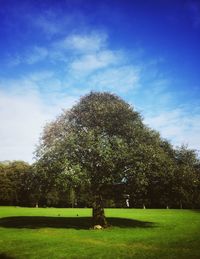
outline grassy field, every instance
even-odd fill
[[[200,258],[200,211],[185,210],[121,209],[106,209],[106,215],[112,227],[102,230],[90,230],[91,220],[91,209],[67,209],[45,208],[0,207],[0,258],[32,258],[43,259],[50,258],[54,259],[77,258],[115,258],[113,259],[122,258],[171,258],[169,259],[178,258]]]

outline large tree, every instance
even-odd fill
[[[155,132],[147,128],[142,122],[141,116],[138,112],[134,111],[132,107],[120,98],[115,95],[108,93],[103,93],[93,92],[81,98],[79,102],[68,111],[64,111],[56,120],[46,126],[43,133],[40,144],[37,150],[38,167],[44,171],[49,172],[53,175],[52,179],[59,179],[55,176],[63,173],[76,189],[84,183],[87,188],[92,200],[93,214],[93,224],[99,224],[104,227],[107,225],[103,207],[103,199],[104,195],[108,189],[125,184],[131,177],[138,178],[138,182],[143,184],[145,178],[144,174],[150,169],[149,160],[143,160],[144,152],[146,152],[150,158],[152,153],[152,142],[159,144],[160,139]]]

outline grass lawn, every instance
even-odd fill
[[[90,230],[91,218],[91,209],[67,209],[45,208],[0,207],[0,258],[11,258],[31,258],[43,259],[50,258],[54,259],[77,258],[115,258],[113,259],[122,258],[167,258],[171,259],[176,258],[186,259],[195,258],[200,258],[200,211],[185,210],[123,209],[106,209],[106,215],[112,227],[102,230]]]

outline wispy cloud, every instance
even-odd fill
[[[46,58],[47,58],[48,54],[48,50],[46,48],[42,47],[41,47],[36,46],[32,48],[31,51],[28,52],[25,56],[23,61],[25,62],[23,63],[31,64],[29,65],[34,64],[43,60]]]
[[[40,87],[44,88],[48,87],[48,83],[52,81],[55,77],[55,75],[53,71],[43,70],[44,71],[33,72],[24,74],[20,76],[13,78],[6,79],[2,78],[0,78],[0,89],[8,90],[6,91],[11,91],[14,93],[15,90],[17,95],[20,91],[21,94],[26,93],[26,91],[39,91]],[[48,90],[50,90],[50,92],[54,91],[54,87]],[[46,85],[47,83],[47,87]]]
[[[86,34],[81,33],[79,34],[71,34],[66,37],[51,43],[47,48],[35,46],[24,55],[18,58],[18,62],[13,62],[20,66],[20,62],[29,65],[41,62],[45,60],[50,64],[56,65],[56,69],[63,73],[65,73],[70,80],[67,80],[73,85],[79,84],[87,82],[93,90],[94,86],[99,89],[106,90],[110,89],[124,91],[130,90],[131,88],[135,89],[140,77],[140,73],[139,64],[137,67],[132,65],[127,52],[120,49],[113,49],[109,48],[109,39],[107,34],[102,32],[93,32]]]
[[[107,36],[105,33],[93,32],[92,33],[86,34],[73,34],[69,35],[65,38],[59,41],[55,42],[55,44],[54,44],[57,48],[68,49],[84,54],[93,52],[98,51],[106,46],[107,42]]]
[[[72,66],[80,66],[76,63],[81,62],[81,64],[90,63],[98,63],[109,60],[113,59],[117,55],[117,51],[114,55],[114,52],[106,47],[107,43],[107,35],[104,33],[96,32],[86,34],[71,34],[66,37],[61,37],[59,40],[51,41],[51,43],[46,45],[45,47],[37,45],[29,47],[23,54],[16,53],[12,58],[10,56],[8,62],[12,65],[19,65],[23,63],[30,65],[37,63],[39,63],[45,59],[51,62],[55,62],[62,61]],[[73,64],[70,64],[71,60]]]
[[[13,159],[25,160],[30,162],[32,159],[32,153],[34,149],[34,145],[37,143],[42,126],[49,117],[47,111],[39,98],[35,93],[31,92],[26,93],[22,95],[17,95],[15,89],[14,93],[8,93],[1,91],[0,94],[0,116],[1,120],[0,133],[0,140],[1,144],[0,155],[0,160]]]
[[[33,13],[35,12],[29,13],[27,14],[25,18],[32,26],[36,28],[46,36],[51,38],[53,36],[57,35],[62,34],[66,26],[69,21],[70,16],[65,16],[61,18],[59,9],[56,10],[56,12],[51,10],[50,8],[46,8],[45,12],[44,10],[38,13]]]
[[[169,89],[172,82],[170,78],[160,73],[159,68],[160,62],[166,62],[161,58],[146,61],[146,59],[133,56],[125,49],[114,49],[110,47],[108,35],[104,32],[93,31],[88,33],[70,33],[66,36],[59,36],[59,39],[52,40],[44,47],[40,45],[35,45],[31,46],[21,55],[17,54],[13,59],[15,66],[21,66],[32,67],[36,65],[37,69],[31,72],[26,72],[22,68],[20,76],[8,79],[0,78],[0,117],[2,124],[0,127],[0,141],[2,144],[0,152],[0,160],[7,159],[22,159],[30,161],[34,150],[34,145],[38,143],[39,135],[45,122],[51,119],[60,112],[62,108],[69,108],[80,96],[92,90],[101,91],[110,91],[124,96],[144,114],[145,122],[153,128],[161,132],[162,136],[172,141],[175,145],[184,143],[188,143],[190,147],[197,148],[200,144],[198,136],[198,132],[200,132],[200,117],[198,114],[199,110],[192,115],[187,112],[185,108],[172,108],[171,103],[177,96],[173,96]],[[143,51],[140,55],[145,55]],[[55,33],[52,28],[52,34]],[[45,71],[44,67],[48,67]]]
[[[173,109],[165,111],[161,111],[156,114],[145,118],[145,123],[146,123],[153,128],[159,131],[163,137],[171,141],[175,146],[179,146],[185,144],[194,149],[200,150],[200,140],[199,136],[200,128],[200,107],[198,107],[194,113],[193,113],[184,107]]]
[[[94,75],[92,75],[90,79],[89,84],[94,87],[94,88],[102,91],[103,90],[116,91],[120,93],[127,92],[131,90],[136,90],[136,89],[139,85],[140,76],[140,72],[138,68],[130,65],[128,66],[121,66],[104,70],[99,72]]]
[[[12,160],[23,160],[31,162],[33,158],[33,152],[35,149],[35,145],[38,143],[42,128],[46,122],[53,119],[56,115],[60,113],[63,107],[67,108],[72,106],[72,105],[78,97],[74,95],[57,93],[50,93],[44,96],[37,88],[37,80],[33,82],[30,78],[25,81],[13,80],[11,84],[15,84],[15,88],[11,88],[9,92],[5,90],[0,90],[0,118],[1,122],[0,129],[0,141],[1,145],[0,152],[0,161],[8,159]],[[22,85],[27,90],[22,91]],[[48,99],[48,101],[44,101],[44,97]]]
[[[60,32],[61,31],[63,30],[61,29],[59,24],[55,23],[55,21],[51,21],[53,20],[49,18],[51,17],[43,16],[38,16],[36,20],[34,21],[34,25],[38,27],[43,30],[46,34],[51,35],[51,36]]]
[[[71,68],[73,72],[80,73],[91,73],[96,70],[100,69],[113,65],[119,64],[121,57],[120,53],[115,52],[108,50],[104,50],[99,52],[91,54],[87,54],[75,59],[71,62],[70,67]]]
[[[30,47],[22,54],[17,53],[12,56],[9,55],[9,57],[7,61],[7,64],[11,67],[20,66],[18,65],[24,64],[31,65],[39,63],[43,61],[49,57],[49,51],[50,49],[43,47],[35,46],[31,46],[33,47]]]
[[[42,68],[41,63],[46,61],[51,69],[46,70],[42,69],[40,70],[36,69],[35,72],[23,72],[17,76],[8,79],[0,78],[0,104],[1,102],[0,113],[1,124],[0,131],[0,142],[2,143],[0,151],[0,160],[8,159],[21,159],[31,161],[34,147],[38,142],[39,136],[46,121],[54,118],[62,108],[68,108],[83,94],[91,90],[114,91],[119,93],[127,91],[131,89],[135,89],[139,79],[139,70],[135,67],[127,63],[127,56],[125,52],[121,50],[114,50],[108,47],[109,39],[105,33],[92,32],[88,34],[71,34],[66,37],[54,42],[45,47],[39,46],[33,46],[26,51],[23,55],[19,55],[15,65],[20,66],[24,65],[29,66],[37,64]]]

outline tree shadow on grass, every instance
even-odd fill
[[[0,253],[0,258],[3,259],[14,259],[14,257],[12,257],[4,253]]]
[[[191,209],[191,211],[195,212],[200,213],[200,209]]]
[[[19,216],[17,217],[11,217],[1,218],[0,221],[0,227],[9,228],[26,228],[30,229],[47,228],[62,228],[85,229],[89,229],[92,225],[92,218],[90,217],[56,217],[34,216]],[[153,227],[153,223],[151,222],[147,222],[130,219],[122,218],[107,217],[107,220],[110,226],[114,227],[127,228],[146,228]]]

